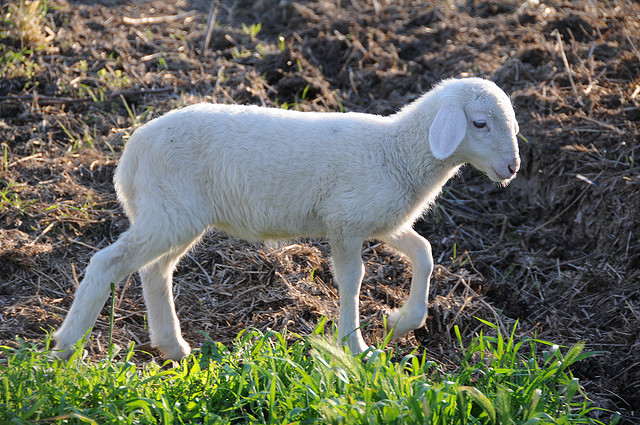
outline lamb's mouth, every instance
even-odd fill
[[[491,167],[489,172],[487,172],[488,177],[493,181],[505,185],[509,183],[517,174],[518,173],[510,174],[509,176],[505,176],[499,173],[495,168]]]

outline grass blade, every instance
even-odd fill
[[[496,421],[496,412],[495,408],[490,400],[480,391],[476,388],[467,386],[463,386],[459,388],[462,392],[468,396],[486,412],[493,425]]]

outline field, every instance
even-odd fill
[[[582,340],[588,352],[602,352],[571,366],[595,406],[621,412],[621,423],[635,424],[640,414],[640,166],[634,161],[640,135],[640,6],[637,1],[466,1],[418,2],[397,0],[307,1],[218,1],[190,0],[129,2],[110,0],[96,2],[54,0],[28,3],[12,1],[2,5],[0,23],[0,345],[18,347],[18,340],[39,341],[61,323],[91,254],[113,242],[128,226],[113,192],[112,175],[125,142],[137,126],[173,108],[203,101],[262,105],[310,111],[358,111],[389,115],[443,78],[473,75],[490,78],[511,95],[520,124],[522,171],[507,188],[499,188],[470,166],[447,185],[436,206],[415,227],[431,241],[437,265],[432,282],[430,315],[425,328],[396,343],[405,354],[417,347],[445,369],[457,369],[460,353],[454,330],[457,325],[466,343],[481,330],[492,332],[475,317],[496,323],[506,336],[518,320],[517,337],[536,337],[568,347]],[[246,327],[310,334],[324,315],[334,321],[338,303],[329,268],[329,248],[325,241],[297,241],[273,248],[251,244],[213,232],[179,264],[175,277],[175,299],[185,338],[196,348],[210,337],[227,345]],[[360,302],[366,340],[382,341],[384,315],[406,297],[410,275],[405,260],[373,240],[362,250],[367,269]],[[120,346],[136,341],[135,363],[148,362],[159,354],[149,347],[141,289],[134,275],[116,290],[114,339]],[[89,359],[105,358],[110,324],[106,307],[87,346]]]

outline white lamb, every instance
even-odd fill
[[[518,124],[509,98],[495,83],[477,78],[447,80],[394,115],[386,117],[360,113],[306,113],[251,106],[200,104],[173,111],[139,128],[128,141],[114,179],[117,193],[132,226],[112,245],[93,255],[66,319],[54,335],[60,357],[67,356],[73,345],[92,327],[108,296],[110,282],[117,282],[139,270],[147,309],[151,340],[168,359],[181,359],[190,353],[190,347],[182,337],[172,295],[172,273],[179,260],[207,230],[213,227],[247,240],[283,240],[301,237],[327,237],[331,244],[334,276],[340,292],[339,336],[354,354],[368,349],[359,329],[359,292],[364,272],[361,251],[364,239],[380,239],[407,256],[414,268],[407,304],[390,315],[387,323],[395,338],[424,325],[427,314],[429,283],[433,262],[430,243],[413,230],[412,225],[434,201],[444,184],[467,162],[486,173],[491,180],[506,185],[517,173],[520,163],[517,142]]]

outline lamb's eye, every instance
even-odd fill
[[[481,129],[486,127],[487,123],[485,120],[477,120],[473,121],[473,124],[476,128]]]

